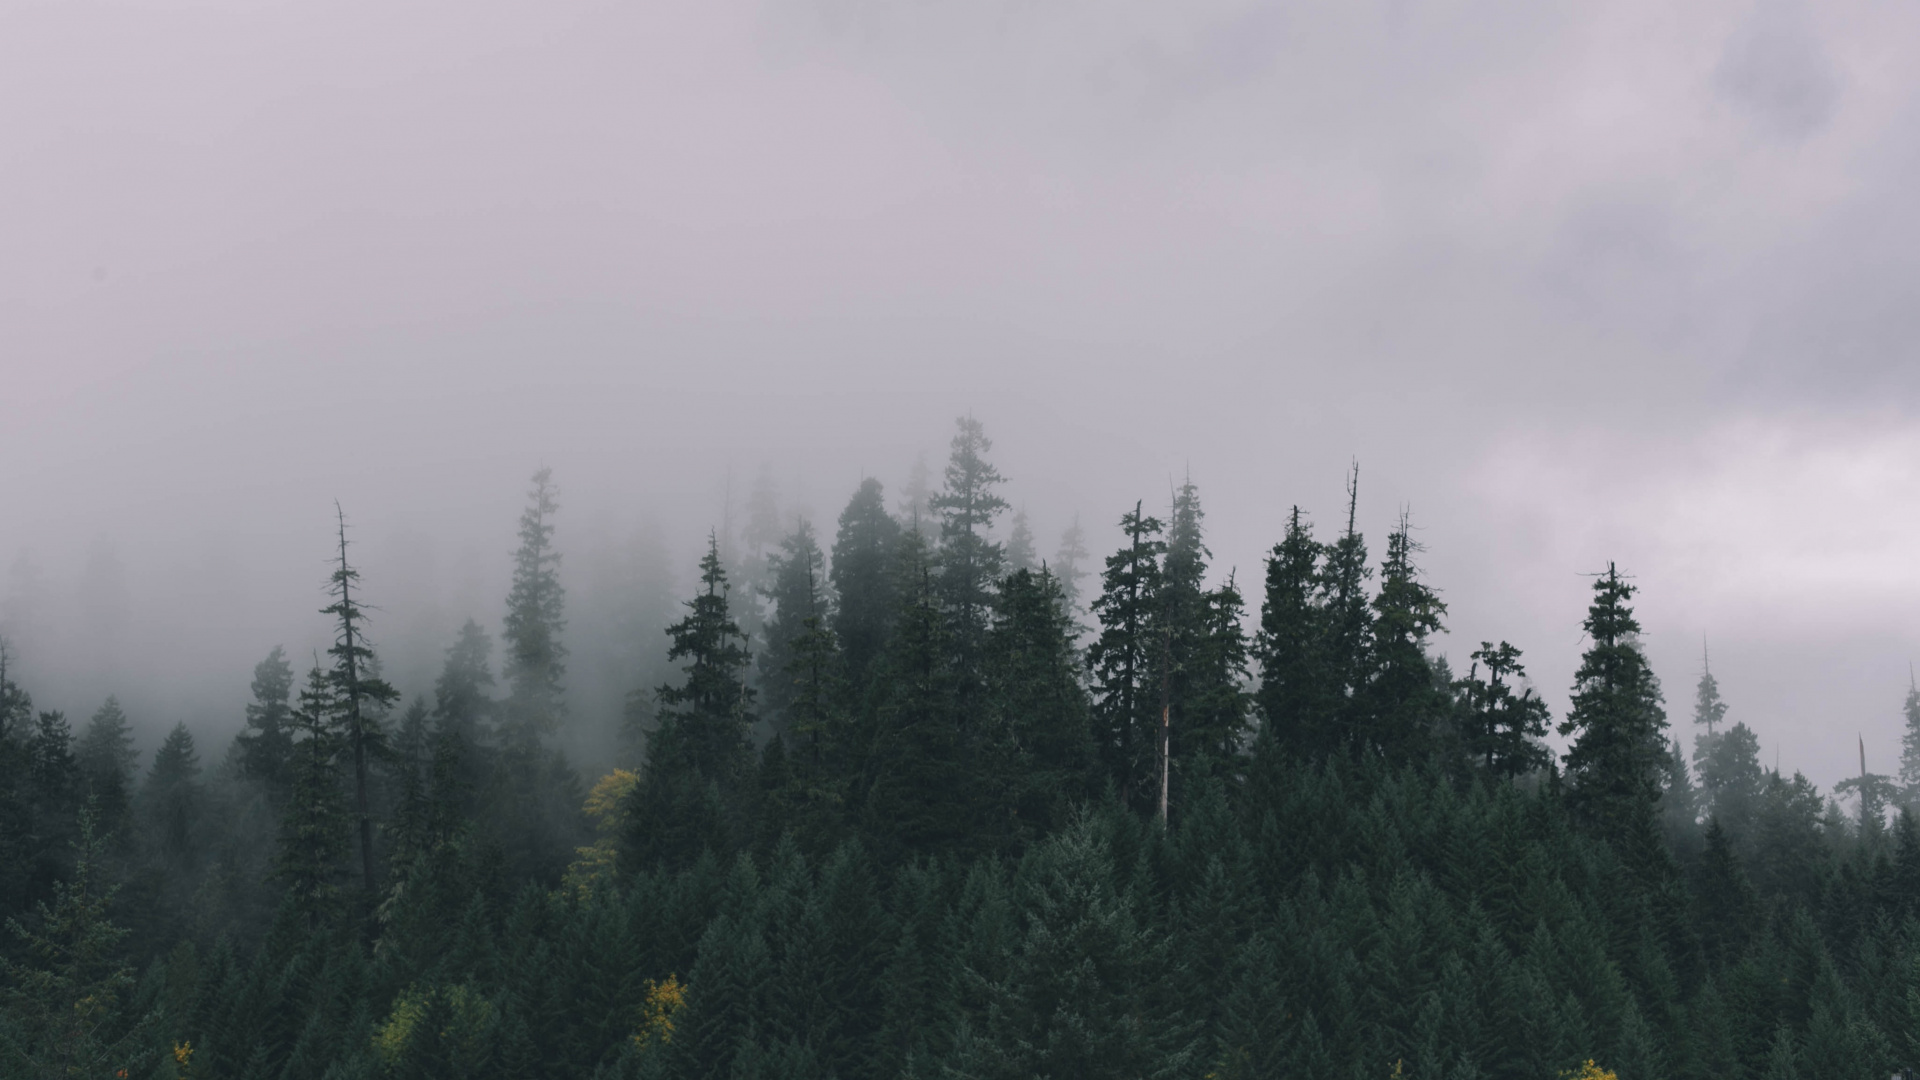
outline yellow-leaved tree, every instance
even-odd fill
[[[638,774],[632,770],[617,769],[599,779],[590,791],[583,805],[583,811],[594,824],[599,836],[593,844],[576,848],[576,857],[569,867],[566,876],[566,885],[583,891],[591,888],[594,882],[613,873],[617,857],[615,842],[620,825],[622,804],[639,782]]]

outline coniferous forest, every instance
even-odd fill
[[[84,718],[35,709],[32,672],[0,648],[1,1056],[5,1076],[219,1078],[1217,1078],[1886,1078],[1920,1064],[1920,691],[1911,694],[1901,776],[1860,775],[1831,793],[1761,762],[1760,743],[1709,673],[1670,699],[1642,653],[1629,567],[1590,566],[1591,606],[1565,616],[1583,651],[1565,716],[1538,697],[1515,644],[1485,641],[1449,662],[1431,644],[1448,619],[1408,520],[1372,543],[1354,527],[1358,475],[1333,525],[1294,510],[1254,581],[1212,567],[1200,490],[1181,485],[1168,504],[1113,507],[1124,543],[1101,560],[1074,529],[1050,559],[1008,504],[983,426],[960,420],[943,476],[901,513],[877,480],[863,480],[833,522],[796,521],[762,564],[743,570],[716,535],[660,648],[676,673],[661,685],[631,687],[617,756],[569,760],[565,499],[544,469],[527,497],[502,624],[465,623],[431,687],[394,687],[381,675],[379,583],[361,579],[343,514],[321,609],[333,646],[308,659],[262,641],[240,734],[216,747],[182,724],[144,757],[116,699]]]

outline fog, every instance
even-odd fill
[[[1294,503],[1333,529],[1349,461],[1360,462],[1360,521],[1376,553],[1405,508],[1450,611],[1439,648],[1459,664],[1482,639],[1511,639],[1558,714],[1578,658],[1589,575],[1614,560],[1635,577],[1646,641],[1683,739],[1704,641],[1734,717],[1824,787],[1855,770],[1857,734],[1875,771],[1894,772],[1920,599],[1920,429],[1913,408],[1920,12],[1872,2],[1654,4],[865,3],[241,4],[0,2],[0,614],[35,702],[82,717],[117,693],[146,741],[182,720],[218,748],[239,724],[253,664],[279,643],[297,658],[324,644],[323,594],[337,499],[347,515],[387,674],[406,694],[424,693],[465,617],[498,628],[527,476],[547,465],[561,486],[575,748],[591,755],[629,690],[663,677],[665,636],[709,530],[738,531],[764,469],[786,518],[805,513],[825,532],[863,475],[899,493],[918,457],[937,473],[956,415],[978,416],[1046,554],[1077,514],[1096,558],[1118,546],[1118,515],[1190,474],[1202,492],[1218,574],[1236,570],[1256,608],[1262,559]]]

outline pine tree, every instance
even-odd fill
[[[512,584],[507,598],[505,675],[509,693],[503,708],[503,740],[521,756],[530,756],[541,737],[556,732],[565,707],[562,699],[566,649],[561,639],[565,626],[565,593],[557,575],[561,556],[553,545],[553,518],[558,509],[558,487],[552,483],[551,469],[543,468],[533,474],[528,506],[519,520],[520,547],[515,551]]]
[[[1408,517],[1403,513],[1398,526],[1389,538],[1387,555],[1381,569],[1381,588],[1373,603],[1375,617],[1371,631],[1370,670],[1358,706],[1365,732],[1363,742],[1398,760],[1414,760],[1426,756],[1432,736],[1443,723],[1449,704],[1436,679],[1425,648],[1429,635],[1441,631],[1446,605],[1420,580],[1413,559],[1421,546],[1412,539]]]
[[[1168,526],[1160,603],[1167,731],[1163,732],[1171,771],[1192,778],[1232,773],[1248,728],[1251,700],[1244,686],[1248,676],[1248,644],[1242,622],[1245,603],[1231,575],[1221,586],[1209,590],[1204,581],[1211,555],[1204,542],[1203,516],[1197,487],[1189,480],[1176,491]]]
[[[994,584],[1001,575],[1005,552],[989,537],[995,518],[1009,506],[995,491],[1004,479],[985,457],[992,445],[979,421],[969,416],[958,419],[942,491],[929,500],[929,508],[940,517],[939,581],[941,598],[952,627],[949,640],[955,651],[954,673],[962,710],[970,710],[982,679],[979,663],[991,609]]]
[[[1583,627],[1591,643],[1576,674],[1570,712],[1558,731],[1574,738],[1565,760],[1570,800],[1579,813],[1605,840],[1639,850],[1651,839],[1663,762],[1668,753],[1661,690],[1638,644],[1639,626],[1628,603],[1636,589],[1611,566],[1595,580],[1593,601]]]
[[[818,673],[809,671],[793,672],[796,650],[804,635],[829,624],[831,615],[823,555],[810,524],[802,518],[793,532],[781,540],[781,550],[767,561],[770,584],[764,595],[774,603],[774,611],[766,626],[766,645],[759,656],[762,712],[777,733],[791,730],[791,705],[799,689],[794,674],[811,677]]]
[[[294,674],[282,647],[277,646],[255,667],[251,688],[254,700],[246,708],[244,730],[235,738],[241,774],[261,783],[275,800],[284,797],[292,745],[290,702]]]
[[[1367,744],[1370,725],[1364,711],[1363,689],[1374,666],[1373,615],[1367,594],[1367,579],[1371,576],[1366,545],[1357,527],[1358,464],[1351,471],[1347,489],[1349,497],[1346,529],[1338,540],[1326,547],[1316,588],[1322,617],[1324,671],[1342,747],[1351,750]]]
[[[1711,672],[1706,652],[1703,645],[1703,664],[1701,676],[1697,684],[1694,714],[1694,724],[1706,727],[1708,739],[1714,737],[1716,725],[1723,722],[1729,707],[1721,699],[1717,682]]]
[[[116,833],[125,825],[130,807],[131,782],[138,758],[127,717],[115,697],[110,695],[90,719],[86,730],[76,744],[75,757],[87,796],[94,801],[96,819],[102,830],[110,835]]]
[[[1758,737],[1743,723],[1737,722],[1711,739],[1698,739],[1693,758],[1701,789],[1701,810],[1727,830],[1733,842],[1744,847],[1751,839],[1751,830],[1766,784],[1765,772],[1760,762]]]
[[[689,614],[666,630],[672,640],[668,659],[684,662],[684,682],[660,686],[655,694],[660,706],[658,725],[648,741],[645,765],[627,835],[628,864],[645,867],[664,860],[677,865],[689,865],[703,849],[724,843],[726,825],[715,802],[737,788],[749,775],[753,693],[745,678],[750,656],[729,611],[727,577],[720,563],[717,536],[710,535],[708,551],[700,563],[702,591],[685,604]]]
[[[1265,589],[1256,653],[1261,671],[1261,685],[1255,697],[1264,721],[1261,739],[1274,752],[1306,757],[1322,755],[1338,747],[1339,733],[1335,724],[1338,702],[1326,655],[1325,615],[1317,593],[1327,549],[1313,538],[1311,528],[1296,505],[1290,512],[1286,533],[1267,558]]]
[[[351,814],[345,800],[340,767],[345,741],[337,723],[339,686],[317,663],[299,695],[297,706],[290,715],[294,736],[289,772],[289,795],[282,813],[280,844],[274,862],[274,877],[286,885],[292,907],[310,927],[316,927],[332,916],[338,899],[340,871],[351,848]]]
[[[1920,801],[1920,684],[1914,681],[1910,671],[1910,688],[1903,704],[1905,727],[1902,740],[1902,752],[1900,768],[1900,780],[1906,790],[1906,798],[1910,803]]]
[[[1005,577],[1000,588],[986,650],[991,715],[986,736],[990,775],[1003,790],[1002,800],[1034,834],[1043,834],[1066,822],[1070,809],[1094,793],[1088,789],[1096,761],[1086,694],[1080,682],[1080,666],[1056,582],[1047,571],[1019,570]]]
[[[1478,759],[1489,774],[1510,780],[1548,765],[1552,757],[1540,740],[1546,735],[1550,715],[1548,706],[1524,686],[1526,676],[1519,649],[1504,641],[1497,645],[1483,641],[1480,648],[1470,655],[1473,662],[1468,677],[1455,684],[1458,706],[1462,715],[1463,747],[1470,756]]]
[[[925,545],[916,532],[902,538],[896,588],[905,598],[876,683],[875,743],[864,791],[865,825],[872,835],[890,845],[890,854],[951,852],[987,838],[979,829],[984,796],[958,713],[949,630]]]
[[[1094,692],[1093,727],[1103,762],[1124,804],[1130,805],[1153,797],[1156,735],[1160,725],[1161,617],[1162,572],[1160,561],[1166,549],[1160,520],[1142,515],[1140,503],[1119,522],[1128,544],[1107,558],[1100,597],[1091,604],[1102,630],[1087,653]]]
[[[374,654],[365,636],[366,616],[354,596],[359,584],[359,572],[348,563],[343,511],[337,507],[339,564],[330,579],[329,592],[335,601],[321,612],[335,618],[335,637],[328,653],[334,664],[329,676],[336,691],[332,701],[338,711],[336,720],[351,759],[363,888],[369,898],[376,892],[372,813],[368,771],[371,757],[381,752],[385,744],[379,716],[399,697],[393,687],[378,677]]]
[[[838,601],[829,623],[841,647],[848,680],[856,691],[865,689],[872,666],[887,643],[897,605],[893,566],[900,540],[901,526],[885,512],[883,488],[878,480],[864,479],[839,518],[829,578]]]
[[[98,1077],[140,1075],[153,1063],[149,1034],[155,1017],[130,1014],[129,1005],[136,980],[121,960],[121,942],[127,932],[112,921],[109,912],[116,890],[100,888],[102,845],[90,813],[81,814],[73,873],[69,880],[57,883],[52,903],[43,903],[30,924],[9,918],[7,927],[20,941],[0,962],[6,985],[0,992],[8,1021],[0,1035],[0,1049],[9,1059],[8,1075],[43,1077]]]
[[[1039,560],[1036,550],[1035,541],[1024,509],[1015,511],[1011,523],[1011,528],[1005,548],[1004,569],[1008,574],[1024,570],[1039,570]]]
[[[1085,568],[1092,555],[1086,547],[1084,533],[1076,513],[1073,521],[1063,533],[1051,566],[1052,571],[1060,586],[1061,595],[1069,617],[1078,630],[1083,594],[1081,583],[1091,573]]]
[[[204,799],[200,778],[201,767],[192,735],[182,722],[170,731],[156,751],[141,793],[142,817],[155,834],[158,850],[169,866],[181,870],[190,868],[199,848],[196,833]]]

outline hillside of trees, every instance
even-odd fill
[[[631,692],[614,760],[570,760],[557,748],[570,722],[562,498],[548,471],[533,477],[498,632],[467,621],[429,692],[409,699],[381,676],[377,595],[363,595],[343,515],[323,614],[335,632],[326,654],[300,659],[264,641],[239,736],[213,748],[179,725],[145,761],[114,698],[84,720],[34,708],[31,673],[0,653],[0,1077],[347,1078],[1392,1078],[1883,1078],[1920,1068],[1920,691],[1909,694],[1901,776],[1860,775],[1830,792],[1761,764],[1760,743],[1705,670],[1677,721],[1639,645],[1631,577],[1594,566],[1570,708],[1552,716],[1512,643],[1484,641],[1450,666],[1430,644],[1448,616],[1405,517],[1377,549],[1354,527],[1357,473],[1340,523],[1325,529],[1295,509],[1255,582],[1214,571],[1198,489],[1185,483],[1166,507],[1116,507],[1124,544],[1097,563],[1076,526],[1049,558],[1007,503],[982,425],[960,420],[943,477],[894,506],[878,480],[863,481],[833,523],[798,521],[761,556],[735,558],[715,535],[663,648],[677,675]]]

